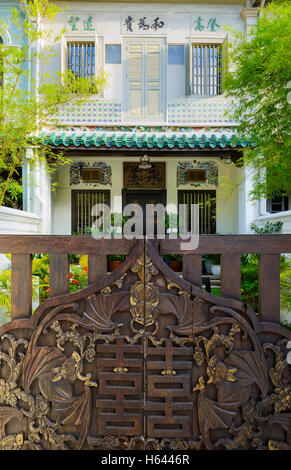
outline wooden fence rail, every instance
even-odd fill
[[[241,279],[240,262],[242,254],[254,253],[259,254],[259,310],[262,320],[280,322],[280,253],[286,254],[291,253],[291,235],[206,235],[200,237],[198,248],[194,251],[181,250],[181,239],[171,239],[159,240],[155,242],[158,247],[161,256],[169,254],[183,254],[183,278],[201,288],[202,283],[202,254],[221,254],[221,293],[223,297],[241,300]],[[117,239],[110,239],[96,240],[90,237],[70,236],[12,236],[0,235],[0,253],[12,253],[12,320],[30,317],[32,310],[32,279],[31,254],[45,253],[50,255],[50,296],[55,297],[69,292],[69,254],[88,254],[88,284],[92,283],[107,275],[107,255],[114,254],[128,255],[135,244],[137,240]]]

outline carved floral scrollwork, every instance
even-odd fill
[[[145,251],[140,251],[115,275],[102,282],[47,305],[36,311],[31,320],[23,320],[21,330],[15,322],[0,329],[0,449],[142,449],[165,450],[236,449],[291,450],[291,372],[286,360],[286,343],[291,334],[277,325],[260,323],[255,312],[238,301],[214,297],[176,276],[162,261],[158,254],[148,245]],[[115,419],[118,424],[124,418],[123,431],[116,431]],[[127,427],[127,422],[132,419],[134,423]],[[128,414],[128,407],[135,411]]]

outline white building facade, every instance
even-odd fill
[[[143,208],[146,203],[162,203],[168,207],[168,212],[176,212],[179,203],[200,203],[200,233],[251,233],[250,224],[254,221],[262,226],[267,219],[283,221],[283,232],[291,233],[291,199],[286,197],[279,200],[251,202],[248,197],[251,186],[251,171],[239,165],[240,151],[247,142],[236,140],[236,123],[230,118],[231,103],[223,94],[222,77],[228,46],[231,41],[231,28],[244,32],[256,24],[259,12],[254,3],[243,0],[225,0],[218,3],[193,1],[184,3],[164,2],[57,2],[63,9],[52,26],[56,35],[65,30],[55,49],[55,59],[49,65],[40,65],[40,75],[46,72],[63,72],[68,69],[81,76],[108,74],[107,85],[98,95],[94,95],[82,106],[67,105],[57,115],[58,126],[52,124],[43,129],[42,140],[53,148],[64,151],[71,163],[59,168],[52,179],[58,186],[55,192],[50,191],[51,182],[40,167],[34,172],[30,185],[29,152],[24,167],[25,183],[24,208],[40,218],[38,233],[57,234],[85,233],[92,223],[91,208],[98,202],[108,202],[113,213],[120,212],[127,203],[139,203]],[[148,170],[140,167],[141,159],[149,161]]]

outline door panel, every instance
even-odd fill
[[[142,117],[143,109],[143,88],[144,62],[143,55],[144,53],[142,44],[129,44],[128,63],[128,84],[129,92],[128,96],[129,104],[129,113],[136,117]]]
[[[147,217],[152,220],[154,220],[154,224],[156,225],[156,213],[152,211],[152,215],[150,206],[147,213],[146,211],[146,206],[151,204],[156,205],[160,203],[166,206],[166,190],[128,190],[124,189],[122,194],[123,202],[123,208],[128,204],[137,204],[142,207],[143,213],[143,224],[144,234],[146,234],[146,219]]]

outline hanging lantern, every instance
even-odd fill
[[[139,169],[145,170],[151,168],[152,166],[150,162],[150,158],[146,155],[144,155],[144,156],[140,158],[140,162],[138,166]]]

